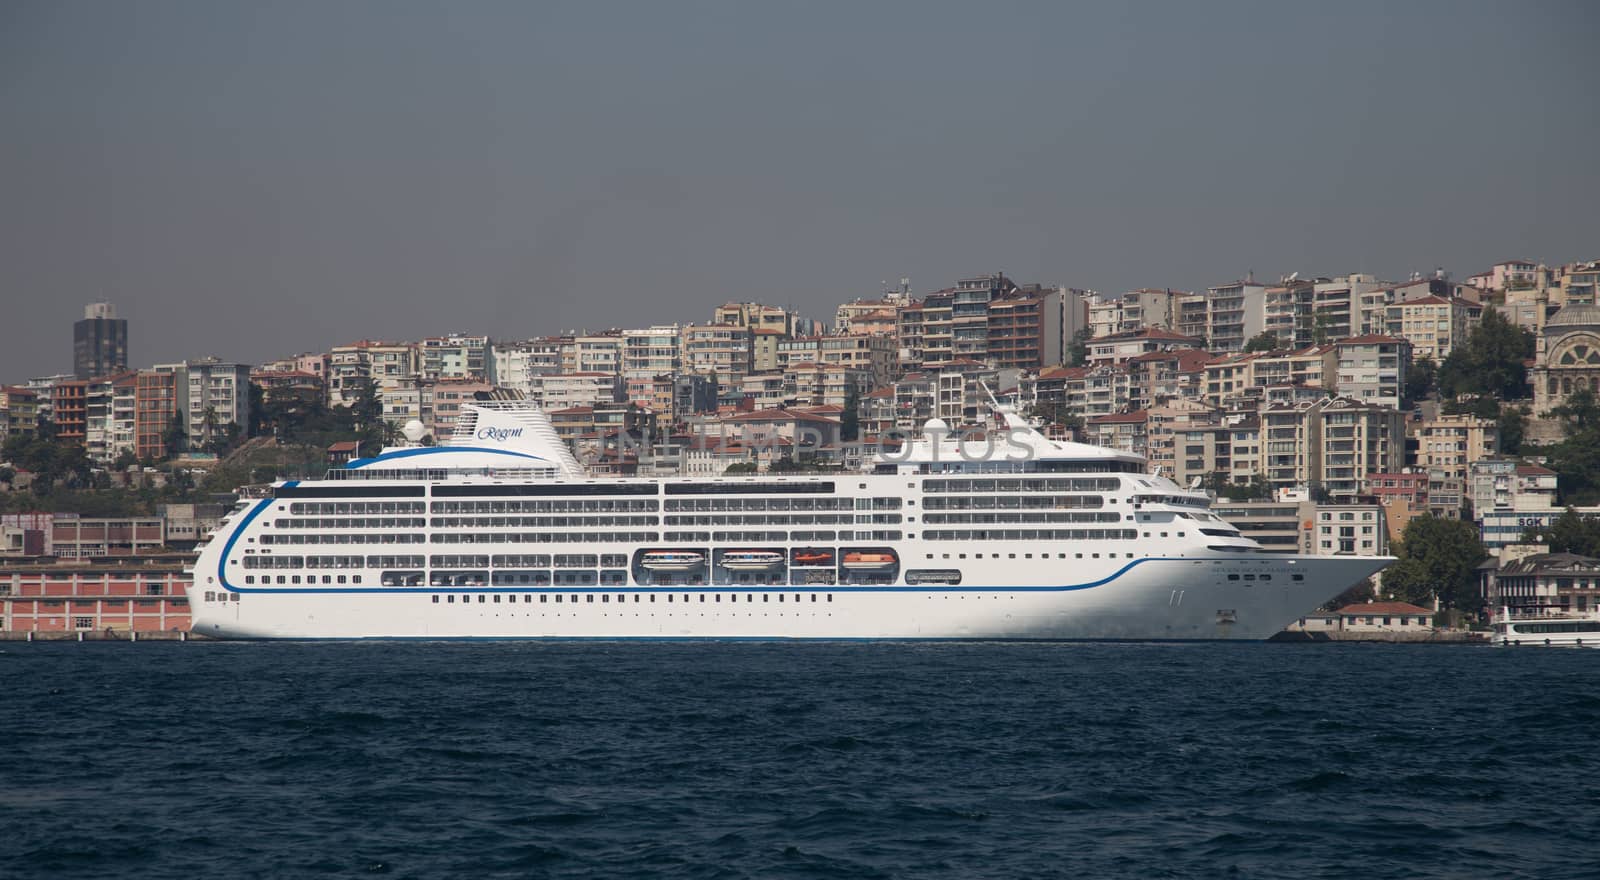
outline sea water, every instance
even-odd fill
[[[1173,877],[1600,877],[1600,651],[1385,645],[924,643],[190,643],[8,644],[0,648],[0,877],[680,877],[684,878]]]

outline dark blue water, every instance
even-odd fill
[[[1385,646],[982,644],[12,644],[1,646],[0,877],[358,876],[849,877],[1600,877],[1600,652]]]

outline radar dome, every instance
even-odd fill
[[[944,433],[949,433],[950,429],[948,423],[939,418],[932,418],[925,422],[923,426],[923,434]]]
[[[419,443],[426,433],[426,428],[424,424],[418,420],[413,419],[404,424],[401,430],[403,436],[411,443]]]

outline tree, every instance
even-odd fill
[[[1570,394],[1562,404],[1551,409],[1548,414],[1560,420],[1565,431],[1570,436],[1600,428],[1600,402],[1589,388],[1582,388]]]
[[[1231,482],[1227,473],[1219,471],[1214,471],[1208,475],[1203,485],[1218,497],[1231,501],[1267,500],[1271,498],[1271,488],[1260,474],[1251,475],[1249,482],[1242,484]]]
[[[1458,345],[1444,361],[1438,371],[1438,388],[1442,396],[1451,397],[1465,393],[1478,393],[1504,400],[1520,399],[1526,396],[1527,383],[1525,361],[1533,357],[1535,338],[1532,333],[1512,323],[1493,308],[1484,310],[1482,319],[1462,344]]]
[[[1450,415],[1464,414],[1477,416],[1481,418],[1496,418],[1500,415],[1501,405],[1498,399],[1488,395],[1476,393],[1469,393],[1446,401],[1441,408],[1443,414]]]
[[[187,443],[186,420],[181,410],[175,410],[163,435],[163,441],[167,457],[172,459],[185,450]]]
[[[266,409],[266,394],[264,389],[261,385],[251,382],[248,387],[248,421],[251,427],[249,437],[265,436],[268,432],[268,417]]]
[[[1065,361],[1067,366],[1074,367],[1083,367],[1087,359],[1087,344],[1091,336],[1091,329],[1083,328],[1074,333],[1072,338],[1067,347]]]
[[[841,414],[840,435],[841,441],[852,442],[859,439],[859,419],[860,399],[858,390],[852,386],[849,391]]]
[[[358,381],[350,411],[357,429],[363,431],[373,431],[383,419],[383,408],[376,381],[369,377]]]
[[[1322,610],[1335,611],[1347,605],[1373,601],[1376,596],[1376,591],[1373,577],[1368,577],[1348,588],[1322,606]]]
[[[1407,407],[1430,396],[1434,391],[1437,380],[1437,365],[1431,357],[1425,356],[1414,360],[1407,373],[1404,391],[1404,399]]]
[[[1521,408],[1507,406],[1502,409],[1497,422],[1497,431],[1501,453],[1514,456],[1520,454],[1526,431],[1526,414]]]
[[[1024,414],[1030,419],[1045,425],[1054,425],[1059,426],[1069,431],[1076,431],[1082,428],[1083,422],[1082,418],[1072,413],[1068,404],[1062,401],[1039,401],[1031,406]]]
[[[1548,415],[1560,420],[1566,438],[1546,449],[1546,466],[1556,471],[1563,502],[1570,504],[1585,504],[1600,499],[1600,403],[1588,388],[1572,393],[1562,405],[1552,408]]]
[[[1412,518],[1406,527],[1400,545],[1398,561],[1383,572],[1382,579],[1384,590],[1406,601],[1420,604],[1437,598],[1444,607],[1470,613],[1481,612],[1482,599],[1478,592],[1476,567],[1487,555],[1475,526],[1470,522],[1440,518],[1429,515]]]
[[[1271,352],[1278,349],[1278,339],[1275,331],[1264,330],[1246,342],[1243,349],[1245,353],[1256,352]]]

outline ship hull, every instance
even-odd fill
[[[785,586],[391,588],[333,592],[295,591],[235,594],[223,602],[196,601],[195,632],[209,637],[248,639],[586,639],[1157,640],[1260,640],[1392,561],[1383,557],[1258,556],[1247,558],[1143,558],[1103,569],[1040,563],[1031,577],[1010,585],[910,586]]]

